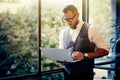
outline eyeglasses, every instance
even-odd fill
[[[64,20],[68,22],[72,22],[74,18],[76,15],[76,14],[71,18],[66,19],[65,17],[62,17],[63,22]]]

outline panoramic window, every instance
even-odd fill
[[[0,0],[0,78],[8,76],[21,75],[31,73],[38,72],[38,49],[37,51],[38,43],[38,20],[37,22],[38,15],[38,11],[37,6],[38,8],[37,2],[38,4],[37,0]]]

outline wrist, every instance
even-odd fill
[[[84,53],[84,58],[85,60],[88,59],[88,53]]]

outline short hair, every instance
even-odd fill
[[[73,5],[67,5],[63,10],[64,14],[65,13],[70,10],[71,11],[74,13],[77,13],[78,11],[78,9]]]

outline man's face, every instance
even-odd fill
[[[70,27],[70,28],[75,29],[77,24],[78,24],[78,13],[74,13],[70,11],[68,11],[64,14],[65,18],[65,19],[67,23]]]

